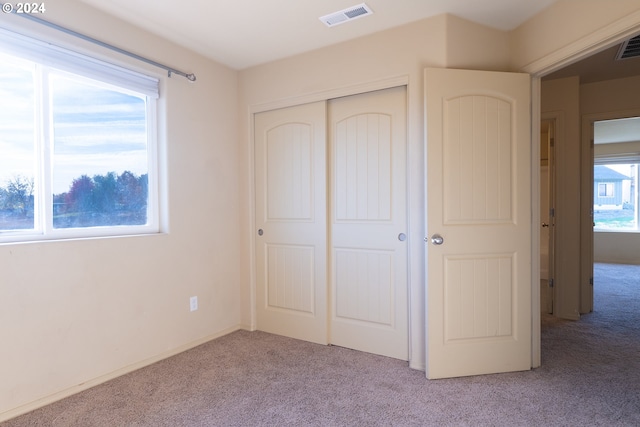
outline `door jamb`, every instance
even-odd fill
[[[551,111],[541,114],[541,121],[548,121],[553,123],[553,135],[555,148],[564,144],[563,138],[564,132],[564,111]],[[554,177],[549,180],[554,186],[557,185],[555,174],[556,163],[554,158],[554,164],[549,163],[549,173]],[[553,273],[550,278],[556,279],[555,270],[555,259],[549,261],[549,274]],[[555,312],[558,299],[555,293],[561,284],[556,284],[553,290],[554,294],[553,299],[553,310]],[[554,190],[553,199],[553,203],[549,206],[555,208],[556,203],[557,191]],[[555,226],[555,218],[548,223],[550,228]],[[549,257],[555,257],[555,251],[549,251]],[[553,155],[555,158],[555,153]]]
[[[531,327],[531,368],[538,368],[541,364],[541,325],[540,302],[540,235],[538,226],[540,222],[540,160],[540,133],[539,124],[541,120],[541,77],[532,76],[531,81],[531,151],[530,155],[531,165],[531,205],[532,209],[531,238],[531,266],[532,270],[531,289],[531,314],[532,318]]]

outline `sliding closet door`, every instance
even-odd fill
[[[406,178],[406,87],[398,87],[329,101],[330,181],[330,224],[331,246],[330,305],[330,343],[341,346],[401,359],[408,360],[407,241]]]
[[[257,114],[255,120],[256,256],[257,321],[259,330],[319,343],[327,343],[327,273],[326,163],[326,102],[319,102]]]

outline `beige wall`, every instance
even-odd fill
[[[237,73],[117,20],[108,17],[76,1],[56,0],[55,7],[47,7],[47,19],[184,70],[196,72],[198,80],[193,84],[178,76],[168,79],[164,71],[145,67],[145,71],[160,74],[163,100],[160,124],[164,150],[164,172],[169,197],[165,202],[169,216],[170,230],[162,235],[0,245],[0,420],[92,384],[223,333],[240,326],[240,261],[244,248],[238,238],[242,225],[238,220],[240,201],[246,194],[240,186],[240,155],[237,142]],[[71,40],[17,17],[3,15],[1,24],[64,43]],[[189,298],[193,294],[199,296],[199,310],[189,313]],[[73,40],[78,49],[97,49]],[[107,53],[111,60],[118,62],[124,57]],[[130,61],[130,66],[139,67],[141,63]]]
[[[640,76],[636,76],[627,78],[587,84],[580,85],[580,109],[582,115],[590,115],[601,114],[617,116],[629,110],[640,110],[640,97],[638,96],[640,89]]]
[[[451,68],[471,69],[493,71],[510,71],[509,59],[510,47],[509,38],[503,33],[497,32],[493,29],[473,24],[468,21],[453,16],[446,20],[445,34],[446,46],[446,67]]]
[[[425,369],[424,295],[424,189],[423,68],[428,67],[454,67],[499,69],[508,63],[508,45],[506,33],[491,29],[451,16],[438,16],[345,43],[242,71],[240,77],[241,135],[245,136],[246,157],[250,163],[251,155],[251,112],[365,91],[385,85],[385,80],[404,79],[408,86],[408,149],[409,203],[410,291],[411,367]],[[243,323],[251,320],[252,306],[248,303],[243,310]],[[244,291],[243,301],[247,302],[252,291],[249,285]],[[251,164],[247,163],[245,170],[250,177]],[[246,191],[251,192],[251,183],[246,181]],[[452,53],[453,49],[459,51],[460,55]],[[251,224],[249,215],[244,219]],[[252,208],[248,204],[247,213]]]
[[[640,265],[640,235],[636,233],[602,232],[594,232],[594,260],[597,262],[631,264]]]
[[[580,106],[581,112],[586,118],[611,119],[631,116],[640,116],[640,76],[581,85],[580,93]],[[595,231],[594,236],[594,261],[599,262],[607,262],[640,264],[640,233],[624,233]],[[637,151],[637,144],[625,144],[621,149],[626,152],[630,149]],[[608,144],[599,148],[611,152],[614,144]]]

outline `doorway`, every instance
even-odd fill
[[[637,249],[640,238],[638,234],[640,221],[640,209],[638,209],[638,193],[640,159],[640,111],[636,109],[622,112],[618,111],[606,114],[592,115],[587,118],[589,129],[594,141],[592,163],[593,172],[591,182],[593,190],[593,216],[594,262],[629,264],[640,264],[640,256]]]
[[[572,64],[601,53],[605,53],[606,49],[624,41],[640,32],[640,24],[637,19],[621,19],[600,30],[596,40],[587,38],[580,39],[554,52],[548,54],[537,61],[523,68],[523,71],[528,72],[532,75],[533,103],[533,117],[534,123],[541,123],[542,110],[542,95],[541,91],[543,78],[548,79],[555,72],[567,72],[571,75],[579,75],[568,69]],[[540,328],[535,326],[540,324],[539,309],[532,312],[534,319],[532,362],[533,367],[540,365]],[[592,235],[592,225],[585,223],[581,230],[580,236]],[[579,206],[580,218],[590,215],[591,206]],[[536,286],[532,299],[534,303],[534,307],[538,308],[540,294]],[[539,139],[538,129],[534,127],[535,131],[533,137],[536,151],[540,149],[538,145]],[[534,163],[534,183],[539,186],[539,170]],[[583,269],[577,277],[580,281],[580,274],[585,277],[586,269]],[[539,280],[539,271],[536,271],[534,284]],[[579,249],[574,256],[580,257]],[[589,271],[593,268],[593,263],[590,264]],[[539,215],[538,209],[536,209],[535,216]],[[534,203],[540,203],[538,198]],[[583,122],[583,136],[585,135]],[[582,175],[578,179],[583,180]],[[535,253],[539,251],[539,245]],[[537,264],[538,260],[532,260]],[[556,259],[558,255],[556,250]]]
[[[542,92],[546,100],[546,112],[554,112],[562,116],[564,123],[564,131],[559,133],[565,142],[558,143],[557,152],[558,164],[563,165],[557,172],[557,188],[562,189],[558,196],[556,214],[556,258],[560,261],[556,264],[554,314],[564,318],[579,319],[580,315],[593,310],[593,214],[594,206],[592,200],[594,196],[593,179],[592,131],[590,125],[585,125],[584,120],[596,112],[614,111],[619,112],[632,107],[637,108],[629,96],[629,85],[634,83],[629,79],[639,74],[639,58],[622,61],[614,60],[622,42],[634,34],[625,36],[618,36],[618,41],[610,41],[595,48],[584,48],[592,54],[544,76]],[[584,56],[584,52],[572,53],[573,57]],[[564,90],[561,103],[559,89]],[[603,97],[607,97],[607,102],[602,102]],[[609,88],[600,90],[601,85]],[[598,63],[598,73],[594,70]],[[615,81],[621,82],[616,86]]]

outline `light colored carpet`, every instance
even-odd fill
[[[404,362],[337,347],[322,346],[259,332],[239,331],[7,422],[2,427],[42,426],[422,426],[640,426],[640,266],[597,264],[595,278],[595,311],[575,323],[544,316],[542,332],[543,364],[541,368],[525,372],[431,381],[425,379],[423,372],[412,370]]]

